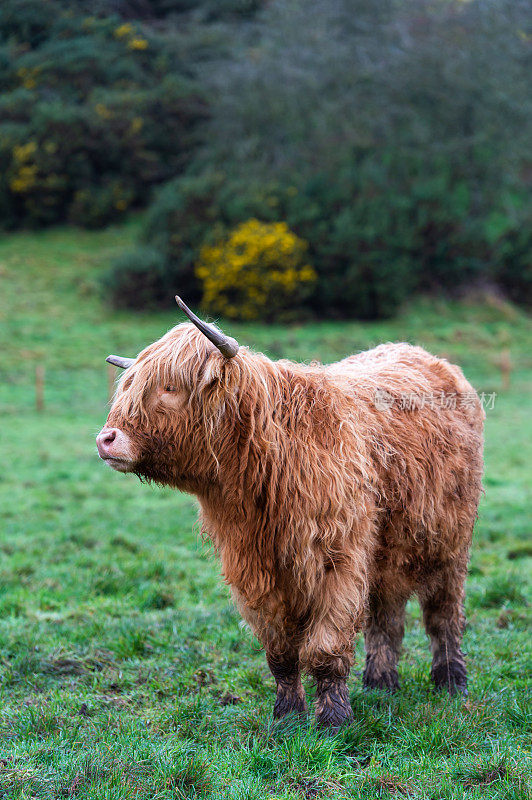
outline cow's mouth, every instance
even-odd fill
[[[131,441],[127,435],[118,428],[104,427],[96,438],[96,443],[99,456],[104,461],[113,469],[120,472],[132,472],[136,462],[136,453]]]
[[[106,457],[102,459],[109,466],[116,471],[123,472],[129,472],[133,470],[134,464],[129,460],[121,458],[115,457]]]

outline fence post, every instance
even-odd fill
[[[510,383],[511,373],[513,367],[509,348],[505,348],[502,352],[500,357],[499,364],[501,372],[502,382],[502,387],[504,391],[508,391],[510,387]]]
[[[45,373],[45,369],[43,363],[37,363],[35,369],[35,403],[36,411],[40,413],[44,411],[44,395]]]

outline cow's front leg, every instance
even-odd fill
[[[268,664],[277,684],[277,694],[273,712],[275,718],[281,718],[290,713],[301,715],[307,712],[305,693],[301,680],[298,651],[290,648],[281,652],[278,650],[266,648],[266,653]]]
[[[315,702],[317,723],[335,732],[344,724],[348,722],[354,717],[350,703],[347,683],[350,667],[350,660],[346,658],[332,657],[328,659],[322,654],[318,665],[311,667],[311,671],[316,681],[316,697]]]
[[[365,586],[357,578],[357,572],[349,564],[338,566],[327,574],[320,592],[318,593],[319,601],[313,611],[314,622],[301,652],[301,660],[316,680],[316,719],[318,724],[335,731],[353,718],[347,686],[347,681],[353,658],[353,642],[355,634],[362,628],[364,616],[364,596]]]
[[[266,601],[260,609],[252,608],[238,589],[233,586],[232,592],[235,603],[240,612],[264,647],[268,664],[277,684],[277,694],[274,706],[274,716],[279,719],[290,713],[304,714],[307,710],[305,694],[301,681],[299,651],[302,633],[300,624],[294,623],[286,624],[285,614],[279,614],[279,609],[283,607],[279,596],[272,596],[269,605]],[[279,617],[283,617],[283,622],[274,623]]]

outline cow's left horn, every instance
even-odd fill
[[[135,358],[130,358],[114,355],[110,355],[106,358],[106,362],[107,362],[123,369],[127,369],[135,362]]]
[[[193,323],[220,351],[228,359],[234,357],[237,353],[239,349],[238,342],[233,338],[225,335],[212,326],[198,318],[177,295],[175,298],[179,307]]]

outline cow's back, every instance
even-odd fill
[[[475,519],[481,490],[483,409],[477,394],[458,367],[434,356],[419,347],[401,343],[383,345],[327,366],[328,374],[345,390],[352,392],[353,402],[358,408],[357,416],[365,427],[365,439],[371,443],[371,456],[378,475],[381,492],[381,522],[382,548],[394,550],[397,558],[405,563],[450,557],[468,543]]]

